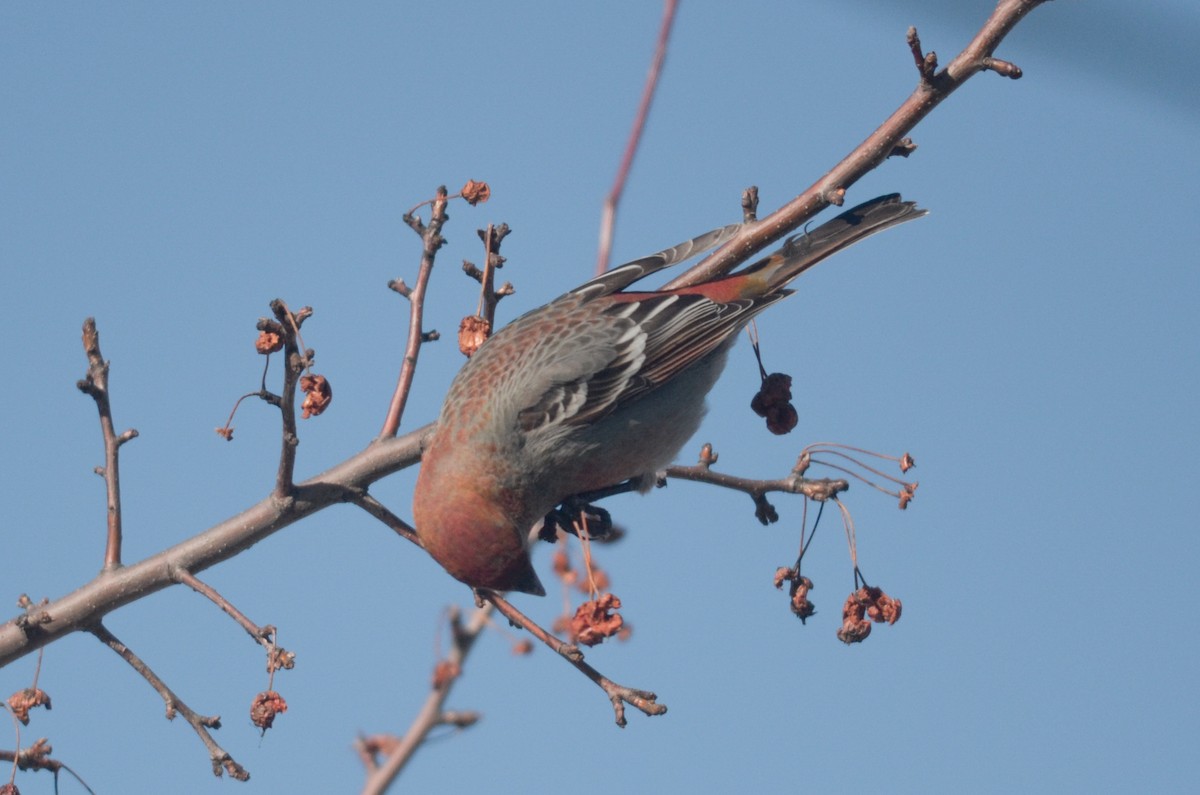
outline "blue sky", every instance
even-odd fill
[[[916,154],[887,163],[852,189],[850,203],[897,190],[931,210],[928,218],[875,238],[802,277],[796,295],[759,322],[769,368],[793,374],[801,424],[789,437],[771,437],[747,408],[757,377],[747,345],[737,349],[695,444],[711,440],[726,471],[766,478],[786,474],[804,443],[827,439],[916,456],[921,489],[907,513],[861,486],[849,493],[865,573],[905,603],[903,620],[849,649],[833,637],[852,577],[840,529],[825,525],[810,554],[818,615],[801,627],[770,580],[794,555],[801,504],[778,498],[779,524],[759,527],[746,497],[683,483],[607,504],[631,534],[602,555],[635,636],[591,651],[588,659],[620,682],[657,691],[671,712],[617,730],[603,694],[545,651],[515,659],[500,634],[483,638],[449,704],[485,715],[474,729],[429,743],[401,780],[410,791],[722,791],[800,786],[819,792],[1182,791],[1197,739],[1196,642],[1184,593],[1200,552],[1194,508],[1200,377],[1200,230],[1195,215],[1199,11],[1181,0],[1136,10],[1114,0],[1054,2],[1034,12],[996,53],[1026,70],[1020,82],[980,74],[915,130]],[[244,406],[232,445],[213,435],[236,396],[257,386],[254,323],[274,297],[317,309],[304,334],[337,395],[329,414],[303,424],[298,471],[308,476],[360,450],[378,430],[398,367],[406,307],[384,284],[416,273],[419,245],[399,216],[439,186],[483,178],[494,188],[488,205],[452,208],[428,322],[447,335],[476,302],[457,262],[481,256],[474,229],[507,221],[505,277],[518,288],[499,310],[507,320],[588,278],[600,210],[633,114],[660,17],[659,4],[457,3],[429,4],[9,4],[0,9],[0,338],[7,340],[0,465],[2,598],[60,596],[97,573],[104,523],[100,438],[92,404],[73,388],[84,370],[79,323],[95,314],[111,370],[116,422],[142,434],[122,451],[128,560],[144,558],[258,501],[272,485],[278,423],[264,406]],[[262,741],[245,714],[265,682],[261,656],[242,631],[194,594],[177,588],[116,612],[106,621],[197,710],[225,717],[218,739],[254,776],[247,785],[212,779],[203,749],[184,722],[166,723],[158,696],[92,637],[73,636],[47,650],[41,682],[55,702],[22,737],[43,737],[100,792],[356,791],[362,771],[350,745],[358,732],[403,731],[426,693],[440,615],[469,595],[425,557],[347,506],[296,525],[203,576],[260,623],[274,623],[299,664],[275,682],[292,707]],[[629,259],[738,218],[741,188],[756,183],[766,210],[803,190],[893,111],[916,81],[903,38],[909,24],[948,62],[988,14],[991,2],[683,3],[656,105],[620,213],[614,256]],[[461,358],[449,343],[426,348],[405,427],[431,420]],[[415,472],[402,472],[372,492],[405,516]],[[0,670],[4,694],[28,684],[34,659]],[[560,603],[554,595],[518,603],[548,622]],[[50,778],[21,776],[22,793],[52,792]]]

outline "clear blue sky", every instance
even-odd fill
[[[596,648],[588,658],[620,682],[657,691],[671,713],[617,730],[603,694],[546,652],[515,659],[499,634],[483,639],[449,705],[485,714],[474,729],[427,745],[403,778],[408,791],[735,791],[801,787],[816,792],[1180,791],[1195,781],[1197,645],[1188,586],[1200,551],[1195,514],[1200,373],[1200,230],[1196,217],[1200,13],[1193,3],[1058,2],[1035,11],[998,52],[1026,70],[1021,82],[981,74],[915,130],[916,154],[886,164],[850,192],[851,203],[896,190],[930,208],[929,218],[874,239],[811,272],[760,324],[769,367],[794,374],[801,421],[791,437],[770,437],[747,408],[757,373],[747,346],[738,348],[698,439],[715,443],[723,470],[764,477],[786,474],[804,443],[827,439],[916,455],[921,489],[907,513],[861,486],[849,494],[866,575],[905,602],[903,620],[849,649],[833,637],[851,580],[844,542],[832,522],[819,534],[810,559],[818,615],[802,627],[770,581],[793,556],[801,503],[778,498],[779,524],[760,528],[745,497],[686,484],[608,504],[630,536],[602,556],[635,630],[632,642]],[[457,262],[480,257],[475,228],[509,222],[506,319],[583,281],[592,268],[599,211],[637,101],[660,15],[658,3],[458,3],[6,4],[0,11],[0,338],[5,339],[0,596],[11,615],[17,594],[58,597],[97,573],[105,518],[96,412],[73,384],[85,372],[78,327],[95,314],[111,371],[117,425],[142,432],[123,452],[128,560],[139,559],[202,530],[264,496],[273,478],[278,420],[262,405],[244,407],[231,445],[213,435],[236,396],[257,386],[254,323],[274,296],[317,309],[304,334],[336,391],[331,412],[302,426],[299,472],[310,475],[361,449],[378,430],[398,367],[406,307],[384,284],[416,273],[418,242],[399,217],[439,185],[486,179],[495,192],[489,205],[453,208],[428,323],[448,335],[476,299]],[[163,720],[159,697],[92,637],[74,636],[48,649],[41,680],[55,702],[22,737],[43,737],[100,792],[355,792],[362,770],[350,746],[357,732],[403,731],[426,693],[440,614],[469,595],[416,550],[348,507],[292,527],[204,577],[298,654],[298,667],[276,681],[292,707],[261,742],[245,714],[265,680],[261,655],[239,628],[194,594],[177,588],[112,614],[107,622],[197,710],[224,716],[218,738],[254,775],[247,785],[215,781],[191,728]],[[916,81],[903,36],[909,23],[947,61],[986,17],[991,2],[683,3],[654,113],[622,206],[615,255],[629,259],[738,218],[740,189],[757,183],[766,209],[804,189],[892,111]],[[450,343],[426,349],[406,427],[430,421],[461,358]],[[413,472],[382,482],[374,493],[407,516]],[[4,695],[28,684],[33,657],[0,671]],[[51,793],[49,776],[20,776],[22,793]],[[519,601],[547,621],[560,601]]]

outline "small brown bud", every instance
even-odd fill
[[[275,647],[267,654],[267,672],[272,673],[277,670],[283,669],[290,670],[294,668],[295,664],[295,653],[287,650],[281,647]]]

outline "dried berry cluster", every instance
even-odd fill
[[[848,596],[843,608],[843,622],[837,633],[838,638],[848,644],[861,642],[869,636],[872,622],[894,624],[900,619],[902,607],[901,601],[886,594],[882,589],[865,585]],[[799,574],[796,568],[781,567],[775,571],[774,582],[776,588],[781,589],[784,582],[791,582],[789,590],[791,611],[804,623],[815,613],[815,607],[807,596],[814,586],[810,578]]]
[[[864,585],[848,597],[843,608],[843,623],[836,636],[846,644],[861,642],[871,633],[871,622],[894,624],[900,619],[902,605],[900,601],[889,596],[879,588]]]
[[[798,420],[798,413],[791,401],[792,397],[791,389],[792,377],[783,373],[773,373],[763,377],[761,387],[752,400],[751,409],[759,416],[765,418],[768,430],[777,435],[787,434],[796,427]]]
[[[573,615],[563,614],[556,619],[552,627],[554,631],[567,637],[571,642],[591,646],[599,644],[606,638],[615,636],[620,640],[627,640],[631,635],[631,628],[617,611],[622,607],[619,597],[609,591],[611,583],[608,573],[596,564],[590,552],[591,541],[584,541],[584,571],[575,568],[567,551],[565,534],[560,534],[560,545],[553,558],[553,570],[563,584],[591,597],[579,606]],[[623,532],[620,528],[609,526],[603,537],[603,543],[611,543],[622,538]]]

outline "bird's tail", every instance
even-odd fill
[[[737,275],[754,274],[773,290],[778,290],[809,268],[826,258],[876,233],[900,224],[926,215],[928,211],[917,207],[915,202],[903,201],[899,194],[888,194],[871,200],[844,212],[813,230],[789,238],[779,250],[746,268]]]

